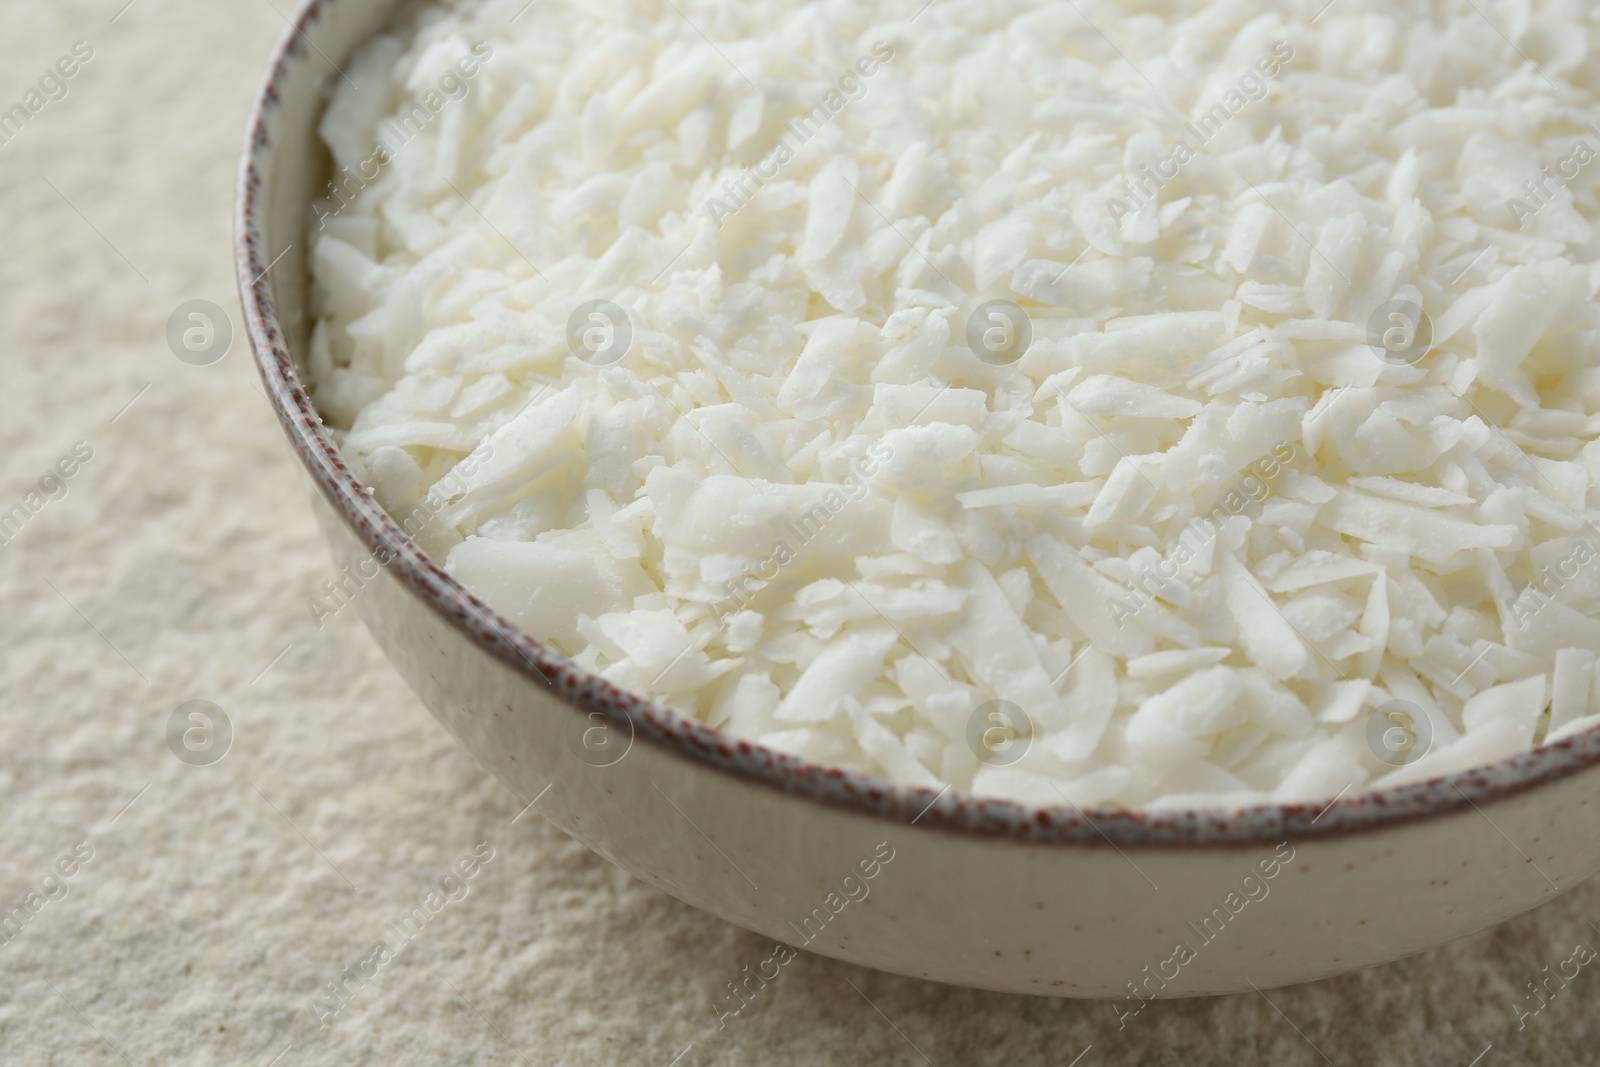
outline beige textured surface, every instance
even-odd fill
[[[1481,1065],[1595,1063],[1600,1039],[1600,965],[1590,965],[1519,1033],[1511,1005],[1525,983],[1569,956],[1577,941],[1600,945],[1600,884],[1591,884],[1506,926],[1398,965],[1275,993],[1154,1005],[1120,1031],[1111,1006],[992,995],[902,980],[803,955],[742,1015],[718,1032],[709,1005],[724,983],[768,955],[768,944],[638,884],[529,814],[458,749],[390,672],[350,611],[317,630],[304,603],[331,574],[292,460],[255,384],[242,338],[220,365],[195,369],[172,358],[161,337],[167,314],[184,299],[210,298],[238,317],[230,279],[230,187],[246,106],[288,0],[139,0],[113,24],[121,0],[7,5],[0,31],[0,104],[8,108],[77,39],[92,43],[96,58],[0,157],[0,510],[11,507],[76,440],[91,442],[95,459],[0,554],[0,901],[10,905],[81,840],[95,855],[0,953],[0,1064],[190,1065],[439,1064],[758,1064],[1070,1064],[1142,1064],[1469,1064],[1491,1043]],[[323,1031],[305,1002],[352,963],[460,856],[485,840],[497,850],[465,899],[450,905]],[[217,701],[235,725],[233,749],[214,767],[186,767],[166,749],[164,726],[174,706],[193,697]]]

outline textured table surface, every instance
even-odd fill
[[[247,103],[290,0],[134,0],[60,0],[47,4],[9,0],[0,19],[0,107],[10,108],[80,39],[94,57],[0,154],[0,512],[20,503],[79,441],[94,453],[0,550],[0,896],[7,908],[36,889],[43,907],[0,951],[0,1062],[8,1065],[635,1064],[1051,1064],[1419,1064],[1594,1063],[1600,1055],[1600,967],[1589,966],[1519,1031],[1514,1008],[1530,982],[1600,936],[1600,883],[1591,883],[1503,927],[1391,966],[1286,991],[1156,1004],[1120,1030],[1112,1006],[988,994],[891,977],[806,955],[721,1031],[709,1006],[727,981],[771,946],[636,882],[529,813],[454,744],[390,670],[351,611],[316,625],[305,603],[332,574],[291,456],[261,395],[241,336],[221,363],[197,368],[174,359],[162,337],[168,314],[186,299],[214,300],[239,321],[230,273],[231,185]],[[313,992],[351,966],[464,855],[484,843],[495,851],[476,878],[324,1029],[307,1003]],[[216,702],[233,724],[232,749],[210,767],[181,763],[165,741],[172,710],[192,698]],[[70,878],[50,877],[73,851],[93,854]]]

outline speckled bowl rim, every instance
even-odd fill
[[[236,188],[236,268],[250,344],[268,396],[300,458],[330,503],[369,551],[392,553],[391,571],[414,594],[472,643],[552,692],[578,714],[599,713],[633,737],[712,771],[878,819],[964,835],[1045,845],[1140,847],[1204,846],[1266,846],[1288,838],[1306,839],[1387,828],[1501,800],[1563,779],[1600,763],[1600,727],[1472,770],[1316,803],[1266,804],[1239,809],[1080,809],[1071,805],[1045,808],[901,784],[805,760],[724,733],[618,688],[523,632],[482,602],[415,546],[352,474],[316,414],[286,346],[271,289],[260,224],[269,143],[266,118],[279,99],[279,90],[306,52],[301,34],[334,0],[305,0],[284,30],[252,105]]]

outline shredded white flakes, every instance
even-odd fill
[[[333,87],[322,133],[340,170],[312,218],[314,396],[354,468],[418,542],[508,617],[603,676],[738,736],[864,773],[1040,804],[1224,806],[1315,798],[1462,769],[1600,725],[1600,566],[1592,496],[1600,465],[1599,99],[1588,54],[1600,7],[1535,0],[1498,8],[1433,0],[1404,13],[1379,0],[1273,9],[1209,0],[888,4],[699,0],[433,0],[357,52]]]

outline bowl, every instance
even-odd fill
[[[353,48],[385,26],[396,0],[311,0],[300,7],[277,45],[251,111],[237,189],[236,265],[249,337],[266,391],[315,489],[316,514],[337,565],[369,578],[353,603],[387,657],[443,726],[533,811],[647,884],[775,942],[711,1007],[720,1019],[738,1011],[800,948],[888,972],[1004,992],[1124,999],[1115,1007],[1123,1023],[1150,998],[1224,993],[1307,981],[1406,956],[1484,929],[1546,901],[1600,870],[1600,732],[1593,731],[1468,772],[1313,804],[1264,805],[1243,810],[1089,810],[1031,807],[867,778],[738,740],[610,685],[506,621],[422,553],[352,474],[313,408],[304,385],[308,333],[307,206],[332,169],[315,133],[327,84]]]

